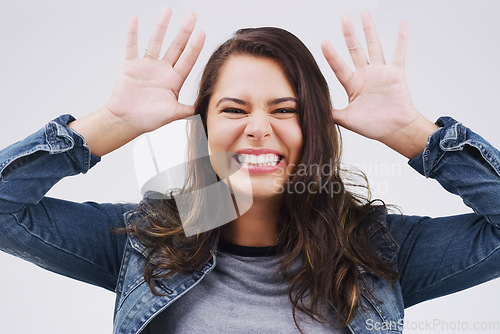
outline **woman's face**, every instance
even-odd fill
[[[207,120],[208,143],[214,168],[221,179],[231,175],[230,180],[232,190],[247,194],[251,191],[254,199],[275,197],[285,192],[287,188],[286,182],[300,158],[302,143],[302,135],[298,118],[298,100],[280,65],[271,59],[246,55],[233,55],[226,62],[222,68],[209,104]]]

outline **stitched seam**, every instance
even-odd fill
[[[139,328],[138,328],[136,333],[140,333],[151,321],[156,315],[160,313],[176,300],[177,300],[190,290],[200,282],[202,281],[202,279],[210,272],[207,272],[202,274],[202,276],[195,280],[193,284],[189,287],[187,288],[174,298],[173,298],[165,305],[161,308],[155,313],[151,316],[150,316],[148,321],[147,321]],[[211,271],[215,266],[216,264],[216,259],[214,255],[212,258],[214,260]],[[178,285],[173,288],[173,290],[177,290],[178,286]]]
[[[17,160],[33,154],[39,151],[51,152],[50,151],[50,147],[48,147],[44,144],[40,144],[35,146],[30,149],[15,156],[10,159],[9,159],[2,164],[0,166],[0,178],[4,179],[3,178],[3,173],[6,168],[13,162]]]

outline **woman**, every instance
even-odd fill
[[[344,23],[344,34],[357,71],[352,73],[328,43],[322,46],[326,58],[351,99],[347,109],[331,111],[327,85],[307,49],[291,34],[274,28],[242,30],[213,54],[203,74],[199,96],[194,108],[177,103],[178,94],[203,45],[203,34],[195,37],[189,50],[181,57],[194,26],[194,17],[190,16],[161,61],[157,59],[171,12],[165,9],[143,59],[138,58],[136,18],[130,21],[125,65],[108,105],[78,121],[63,115],[32,136],[2,151],[1,248],[54,271],[116,291],[115,333],[219,331],[273,332],[278,331],[381,333],[402,331],[403,307],[468,287],[499,276],[498,198],[499,153],[484,140],[450,118],[441,119],[436,126],[415,110],[405,82],[403,69],[406,44],[406,24],[401,27],[393,63],[386,65],[369,15],[362,16],[371,64],[366,60],[348,19]],[[87,171],[102,156],[141,134],[195,113],[200,115],[208,135],[208,148],[216,158],[201,168],[212,169],[238,194],[252,193],[253,204],[249,210],[226,225],[186,238],[173,201],[146,198],[140,205],[76,204],[42,197],[60,177]],[[460,194],[478,214],[433,219],[386,214],[385,206],[363,200],[346,190],[339,166],[340,150],[334,122],[365,136],[380,141],[412,160],[411,164],[424,175],[435,177],[450,191]],[[191,171],[192,181],[184,191],[208,185],[197,164]],[[328,174],[319,169],[311,173],[299,173],[301,167],[331,165]],[[334,192],[321,192],[324,183],[337,185]],[[298,183],[308,187],[305,194],[296,190]],[[235,165],[229,176],[223,171]],[[129,234],[114,234],[116,228]],[[205,205],[204,198],[193,204]]]

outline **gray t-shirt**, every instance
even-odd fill
[[[143,333],[148,334],[166,334],[229,333],[234,334],[253,333],[300,333],[293,320],[291,303],[288,296],[288,284],[278,271],[281,259],[280,255],[268,255],[276,249],[260,247],[244,247],[224,243],[224,247],[219,247],[216,268],[195,286],[155,318],[151,322]],[[321,324],[297,310],[297,317],[303,333],[349,333],[346,329],[338,330],[327,324]],[[295,271],[302,265],[299,259],[293,266]]]

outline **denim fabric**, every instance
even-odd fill
[[[140,333],[154,317],[204,278],[216,266],[216,253],[210,262],[190,275],[179,274],[155,281],[156,288],[166,296],[155,296],[143,279],[143,268],[147,249],[136,237],[113,233],[113,228],[126,226],[141,218],[141,214],[134,211],[136,204],[118,204],[76,203],[44,197],[49,188],[63,177],[87,172],[99,159],[91,154],[83,138],[65,125],[73,119],[66,114],[51,122],[38,132],[0,152],[0,249],[52,271],[117,292],[113,333]],[[362,293],[362,306],[349,326],[351,333],[402,333],[404,308],[426,300],[449,294],[500,276],[500,153],[482,138],[451,118],[443,117],[436,122],[442,127],[429,137],[426,147],[420,155],[408,163],[424,176],[436,179],[447,190],[460,196],[476,213],[449,217],[437,218],[385,214],[384,224],[372,226],[371,238],[379,254],[387,260],[397,261],[401,279],[388,288],[385,279],[367,276],[364,288],[372,293]]]

